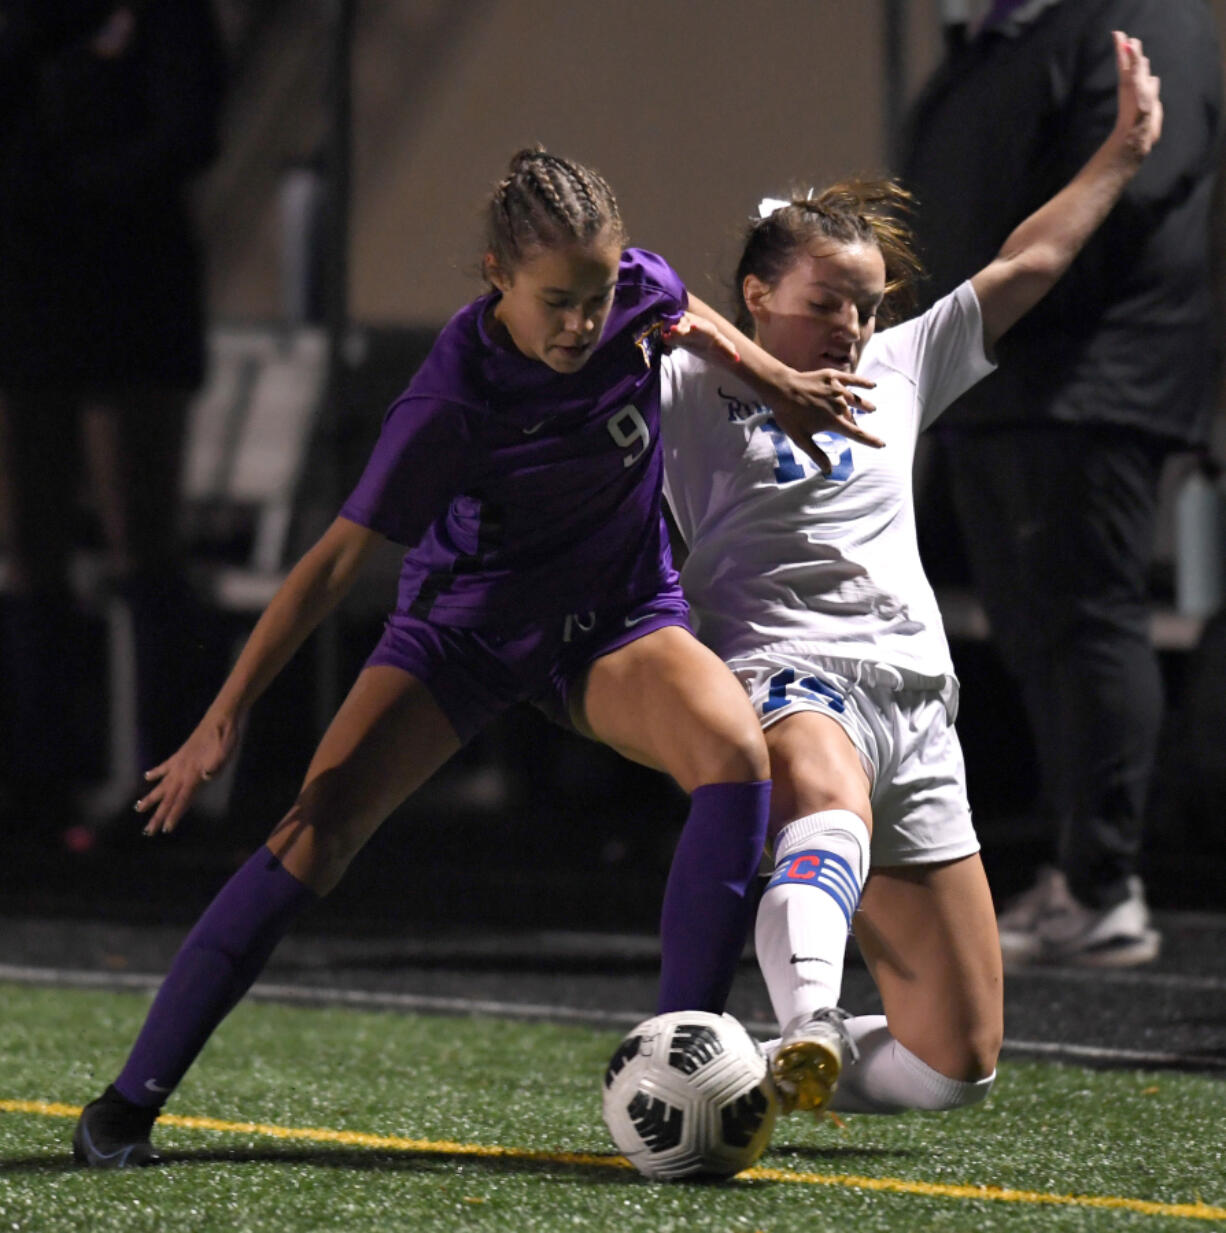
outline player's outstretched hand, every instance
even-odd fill
[[[662,341],[669,346],[679,346],[710,359],[724,359],[739,363],[739,355],[734,342],[718,329],[714,323],[685,311],[678,321],[662,333]]]
[[[855,412],[871,412],[877,408],[858,391],[873,388],[876,382],[853,373],[832,369],[822,369],[806,373],[793,372],[780,390],[779,396],[768,400],[779,426],[800,449],[815,462],[824,474],[830,474],[831,462],[811,438],[819,432],[833,432],[874,448],[881,448],[885,442],[858,426]]]
[[[233,754],[237,745],[238,725],[232,718],[215,716],[210,711],[180,748],[164,762],[146,772],[144,778],[154,786],[135,804],[136,812],[144,814],[152,813],[142,830],[146,836],[173,832],[200,786],[219,772]]]
[[[1149,60],[1144,54],[1141,41],[1114,30],[1113,37],[1115,45],[1118,80],[1118,101],[1117,118],[1113,137],[1121,142],[1128,154],[1139,162],[1147,156],[1162,132],[1163,110],[1160,98],[1160,79],[1151,74]]]

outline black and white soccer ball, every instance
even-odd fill
[[[762,1050],[734,1017],[699,1011],[667,1012],[642,1022],[625,1036],[610,1060],[604,1079],[603,1116],[616,1146],[639,1171],[650,1178],[729,1177],[752,1165],[765,1152],[779,1108],[776,1094]]]

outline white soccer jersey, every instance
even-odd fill
[[[936,600],[920,562],[913,509],[912,468],[917,435],[954,399],[995,367],[984,354],[980,306],[968,281],[921,316],[873,335],[856,370],[877,383],[864,394],[878,409],[862,416],[863,425],[886,443],[879,451],[830,432],[814,438],[834,464],[829,477],[795,448],[754,393],[720,367],[680,348],[665,358],[662,386],[665,493],[690,552],[680,575],[702,639],[725,660],[780,642],[808,654],[889,664],[935,688],[953,681],[953,668]]]

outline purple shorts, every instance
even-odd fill
[[[464,743],[505,710],[520,701],[532,701],[554,720],[569,728],[570,706],[574,690],[581,687],[585,671],[593,661],[660,628],[676,625],[691,630],[687,604],[679,587],[630,605],[572,614],[555,622],[507,630],[446,626],[398,612],[389,617],[383,635],[365,666],[389,665],[402,669],[423,683]]]

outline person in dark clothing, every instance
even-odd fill
[[[1215,345],[1209,279],[1209,216],[1222,133],[1222,70],[1213,17],[1203,0],[998,0],[960,48],[956,46],[921,93],[910,118],[903,178],[919,200],[916,226],[934,300],[984,264],[1016,223],[1052,194],[1099,143],[1114,120],[1115,89],[1109,30],[1124,29],[1141,39],[1162,87],[1168,134],[1055,291],[1000,342],[999,368],[946,412],[939,434],[969,561],[1001,656],[1019,681],[1037,752],[1043,803],[1057,826],[1057,861],[999,917],[1006,960],[1125,965],[1152,960],[1160,948],[1137,871],[1144,813],[1163,705],[1161,676],[1149,638],[1148,575],[1160,473],[1169,452],[1204,445],[1213,405]]]
[[[74,669],[68,561],[78,540],[75,514],[78,456],[84,465],[108,562],[108,580],[129,604],[136,646],[137,718],[140,766],[167,751],[149,747],[149,734],[166,729],[165,706],[179,703],[181,667],[175,636],[190,596],[180,570],[177,516],[181,447],[189,395],[202,381],[204,366],[204,300],[201,258],[187,199],[188,184],[215,157],[224,75],[220,32],[208,0],[57,0],[0,0],[0,422],[0,507],[9,557],[1,648],[10,775],[19,809],[63,826],[64,785],[74,778],[75,752],[63,718]]]
[[[4,123],[33,87],[41,62],[77,39],[94,33],[115,6],[114,0],[13,0],[0,9],[0,123]]]

